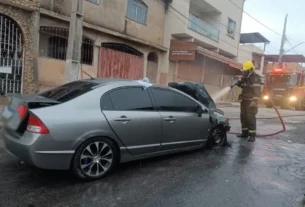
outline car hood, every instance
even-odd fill
[[[189,95],[201,103],[209,109],[212,110],[216,110],[216,105],[215,103],[209,94],[204,85],[205,84],[194,82],[172,82],[168,83],[168,86],[176,89],[185,93]]]
[[[209,109],[210,119],[210,120],[212,124],[211,128],[213,129],[219,125],[223,125],[225,127],[226,131],[230,131],[230,126],[228,121],[229,120],[225,118],[224,113],[224,112],[219,109],[216,108],[216,104],[215,103],[209,94],[207,90],[204,85],[205,84],[194,82],[172,82],[168,84],[168,86],[176,89],[185,93],[189,95],[201,103]]]

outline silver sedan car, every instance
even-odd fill
[[[4,110],[2,116],[4,124],[4,144],[8,152],[26,163],[43,169],[64,170],[70,170],[78,177],[82,179],[97,179],[105,175],[119,163],[172,153],[201,148],[207,146],[222,146],[226,141],[226,133],[229,129],[229,125],[222,112],[216,109],[215,105],[202,84],[192,83],[172,83],[168,87],[147,83],[149,82],[115,79],[89,79],[69,83],[36,95],[11,95],[8,106]]]

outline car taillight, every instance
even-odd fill
[[[27,106],[23,105],[19,105],[17,109],[18,114],[19,114],[21,122],[25,117],[26,115],[28,110]]]
[[[42,121],[36,116],[34,114],[30,114],[28,121],[27,130],[27,131],[39,134],[48,134],[49,132],[49,131]]]

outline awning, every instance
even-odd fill
[[[264,36],[257,32],[253,33],[242,33],[240,36],[240,43],[243,44],[252,43],[250,44],[259,43],[264,43],[269,44],[270,42],[269,40],[264,37]]]
[[[305,57],[302,55],[298,55],[290,54],[288,55],[283,55],[282,62],[291,63],[304,63],[305,61]],[[265,61],[268,62],[278,62],[279,58],[279,55],[265,55]]]
[[[199,53],[210,58],[224,63],[229,65],[231,67],[235,68],[239,70],[242,68],[242,65],[239,63],[231,59],[226,57],[213,52],[198,46],[197,51]]]
[[[196,52],[215,60],[222,62],[229,65],[230,66],[239,70],[241,69],[242,65],[239,63],[231,59],[226,57],[219,54],[203,48],[199,46],[193,42],[182,41],[176,40],[171,40],[171,42],[169,60],[173,61],[177,61],[181,60],[186,61],[194,61],[196,58]]]

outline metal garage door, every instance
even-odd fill
[[[100,55],[98,77],[101,78],[114,78],[135,79],[139,79],[143,78],[144,65],[144,61],[143,54],[133,48],[123,44],[111,43],[106,43],[101,46]]]

